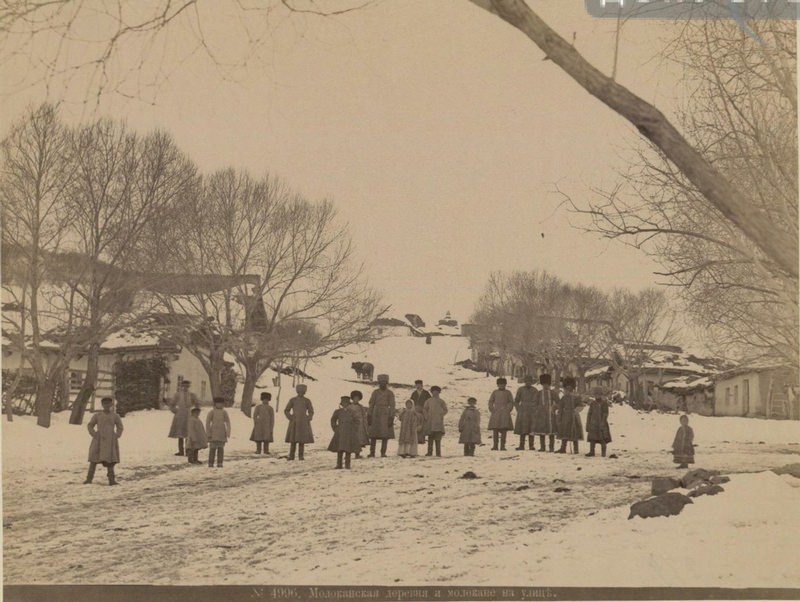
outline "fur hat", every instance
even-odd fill
[[[199,415],[201,411],[199,407],[193,407],[190,411],[192,415]]]
[[[576,381],[574,377],[569,376],[562,378],[562,383],[565,388],[567,387],[571,387],[574,389],[576,386]]]
[[[221,397],[222,396],[218,396],[213,398],[213,402],[215,405],[219,403],[220,404],[225,404],[225,398]]]
[[[262,401],[267,400],[267,401],[271,400],[271,393],[267,392],[263,392],[260,394],[260,398]]]
[[[111,397],[104,397],[101,399],[101,403],[104,404],[109,403],[109,404],[113,403],[113,398]]]
[[[424,380],[418,379],[414,381],[415,386],[416,385],[422,385]]]
[[[469,397],[467,401],[467,403],[471,406],[475,406],[477,402],[477,399],[473,397]]]
[[[552,381],[551,379],[551,375],[546,373],[542,373],[539,377],[539,383],[542,385],[551,385]]]
[[[307,390],[307,385],[301,383],[301,384],[296,385],[295,389],[298,394],[303,395]]]
[[[441,392],[441,387],[435,385],[431,387],[430,390],[432,392],[436,391],[437,392]]]
[[[507,379],[502,377],[496,380],[496,384],[500,385],[501,384],[505,385],[506,383],[507,385]]]
[[[389,383],[389,376],[386,374],[379,374],[377,377],[377,382],[380,383]]]
[[[351,399],[355,399],[357,398],[360,400],[364,399],[363,398],[363,394],[359,390],[355,390],[351,392],[350,397]]]
[[[349,404],[351,401],[350,397],[348,396],[341,396],[340,399],[340,404],[344,404],[345,403]]]

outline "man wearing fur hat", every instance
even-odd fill
[[[530,451],[534,449],[533,427],[533,417],[537,392],[533,385],[533,375],[526,375],[524,378],[524,385],[518,388],[514,401],[517,414],[514,430],[515,434],[519,435],[520,441],[519,446],[515,449],[522,450],[525,448],[525,439],[527,436]]]
[[[375,457],[377,439],[381,439],[381,457],[386,457],[387,448],[389,439],[394,439],[395,396],[393,392],[388,388],[389,376],[381,373],[377,378],[379,387],[372,392],[368,405],[368,413],[370,445],[370,452],[368,457]]]
[[[514,408],[514,398],[511,392],[506,389],[507,382],[506,378],[501,377],[496,380],[497,389],[491,393],[488,403],[488,407],[490,414],[488,429],[493,431],[493,451],[501,450],[506,451],[506,442],[507,432],[514,429],[514,425],[511,417],[511,413]]]
[[[555,453],[566,453],[567,443],[571,441],[573,454],[577,454],[579,450],[579,446],[578,442],[583,439],[583,430],[580,418],[579,412],[581,405],[581,399],[574,393],[577,381],[572,377],[565,377],[563,380],[563,385],[565,392],[558,403],[558,419],[557,423],[558,431],[558,436],[561,441],[561,448]]]
[[[174,455],[179,456],[183,456],[185,452],[184,445],[184,440],[188,435],[188,429],[191,407],[200,407],[199,401],[196,395],[190,391],[190,380],[182,380],[172,400],[169,405],[170,409],[174,415],[168,437],[178,439],[178,452]]]
[[[296,452],[299,460],[304,460],[304,448],[305,444],[314,442],[313,432],[311,427],[314,411],[312,403],[305,395],[308,387],[304,384],[297,384],[296,389],[297,395],[289,400],[283,412],[289,421],[285,441],[290,444],[290,453],[287,460],[294,460]]]
[[[415,388],[411,395],[411,400],[414,402],[416,410],[421,416],[423,412],[425,403],[432,396],[428,391],[424,389],[423,381],[420,379],[415,380],[415,381]],[[418,435],[418,443],[421,444],[425,443],[425,435],[421,429]]]
[[[534,426],[533,430],[534,434],[539,436],[540,446],[539,451],[545,452],[545,437],[549,437],[549,451],[554,453],[554,443],[557,430],[556,413],[558,398],[551,388],[551,375],[543,373],[539,376],[539,381],[542,388],[537,394],[536,405],[534,416]]]

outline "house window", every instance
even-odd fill
[[[180,390],[181,385],[184,378],[181,374],[177,376],[177,380],[176,391],[179,390]]]
[[[725,392],[725,406],[729,406],[731,402],[731,392],[730,387],[726,387]]]
[[[738,385],[734,385],[734,404],[738,406],[739,400],[739,389]]]
[[[745,407],[749,408],[749,379],[744,379],[742,389],[742,400]]]
[[[76,371],[70,372],[69,385],[71,390],[79,390],[82,385],[82,377],[81,373]]]

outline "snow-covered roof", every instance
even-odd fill
[[[700,376],[686,375],[671,380],[658,386],[660,389],[676,393],[688,393],[694,391],[709,389],[714,386],[714,382],[710,376]]]
[[[601,364],[589,369],[585,373],[585,377],[590,378],[608,373],[612,366],[605,364]]]
[[[763,358],[744,364],[740,365],[720,373],[717,375],[716,380],[720,380],[728,378],[732,378],[739,375],[749,373],[757,373],[770,370],[789,370],[797,372],[797,368],[790,365],[786,362],[781,360],[770,358]]]
[[[111,350],[124,348],[151,347],[156,347],[165,346],[166,344],[159,335],[151,332],[143,332],[137,331],[131,328],[127,328],[111,334],[105,339],[101,345],[101,349],[106,350]]]

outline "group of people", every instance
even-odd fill
[[[445,433],[444,418],[448,411],[447,403],[440,397],[441,388],[433,385],[428,392],[421,380],[415,381],[415,388],[402,410],[396,411],[395,394],[389,387],[389,375],[381,374],[366,406],[362,405],[363,395],[357,389],[341,399],[329,422],[334,433],[327,450],[337,454],[336,468],[351,468],[352,457],[360,458],[363,450],[369,448],[368,457],[375,457],[379,440],[381,457],[386,457],[389,439],[395,439],[395,421],[399,418],[398,455],[403,458],[417,457],[419,445],[427,443],[427,456],[441,456],[441,442]],[[520,437],[516,450],[534,449],[535,436],[540,438],[539,452],[566,453],[570,442],[572,454],[577,454],[584,435],[580,412],[585,403],[575,392],[575,379],[564,377],[562,395],[552,389],[550,374],[539,376],[540,389],[533,387],[533,376],[526,376],[514,396],[507,388],[507,379],[500,377],[488,400],[489,418],[488,429],[493,432],[493,451],[505,451],[508,431]],[[198,458],[199,450],[209,448],[208,467],[223,467],[225,444],[231,434],[231,421],[225,409],[225,398],[216,396],[204,424],[200,419],[200,401],[190,390],[190,381],[183,380],[169,406],[174,415],[168,436],[178,440],[177,456],[186,456],[190,464],[201,464]],[[113,399],[105,396],[101,401],[103,410],[94,414],[87,426],[92,439],[89,451],[89,470],[84,484],[92,483],[97,465],[102,464],[107,468],[109,485],[118,485],[113,468],[119,461],[119,440],[123,431],[122,419],[112,410]],[[298,384],[284,411],[289,422],[285,439],[290,445],[288,460],[303,460],[305,445],[315,441],[311,425],[314,414],[313,403],[306,397],[307,385]],[[599,443],[601,456],[606,456],[607,446],[612,440],[608,421],[609,404],[601,391],[594,391],[588,403],[586,431],[590,449],[586,456],[594,457]],[[263,392],[253,414],[253,426],[250,438],[256,445],[256,454],[270,454],[269,445],[273,441],[274,411],[270,405],[271,393]],[[473,456],[481,442],[481,417],[476,398],[470,396],[458,422],[459,438],[465,456]],[[688,416],[683,415],[672,446],[674,462],[682,469],[694,462],[693,430],[688,425]],[[555,438],[561,441],[560,449],[555,449]]]

